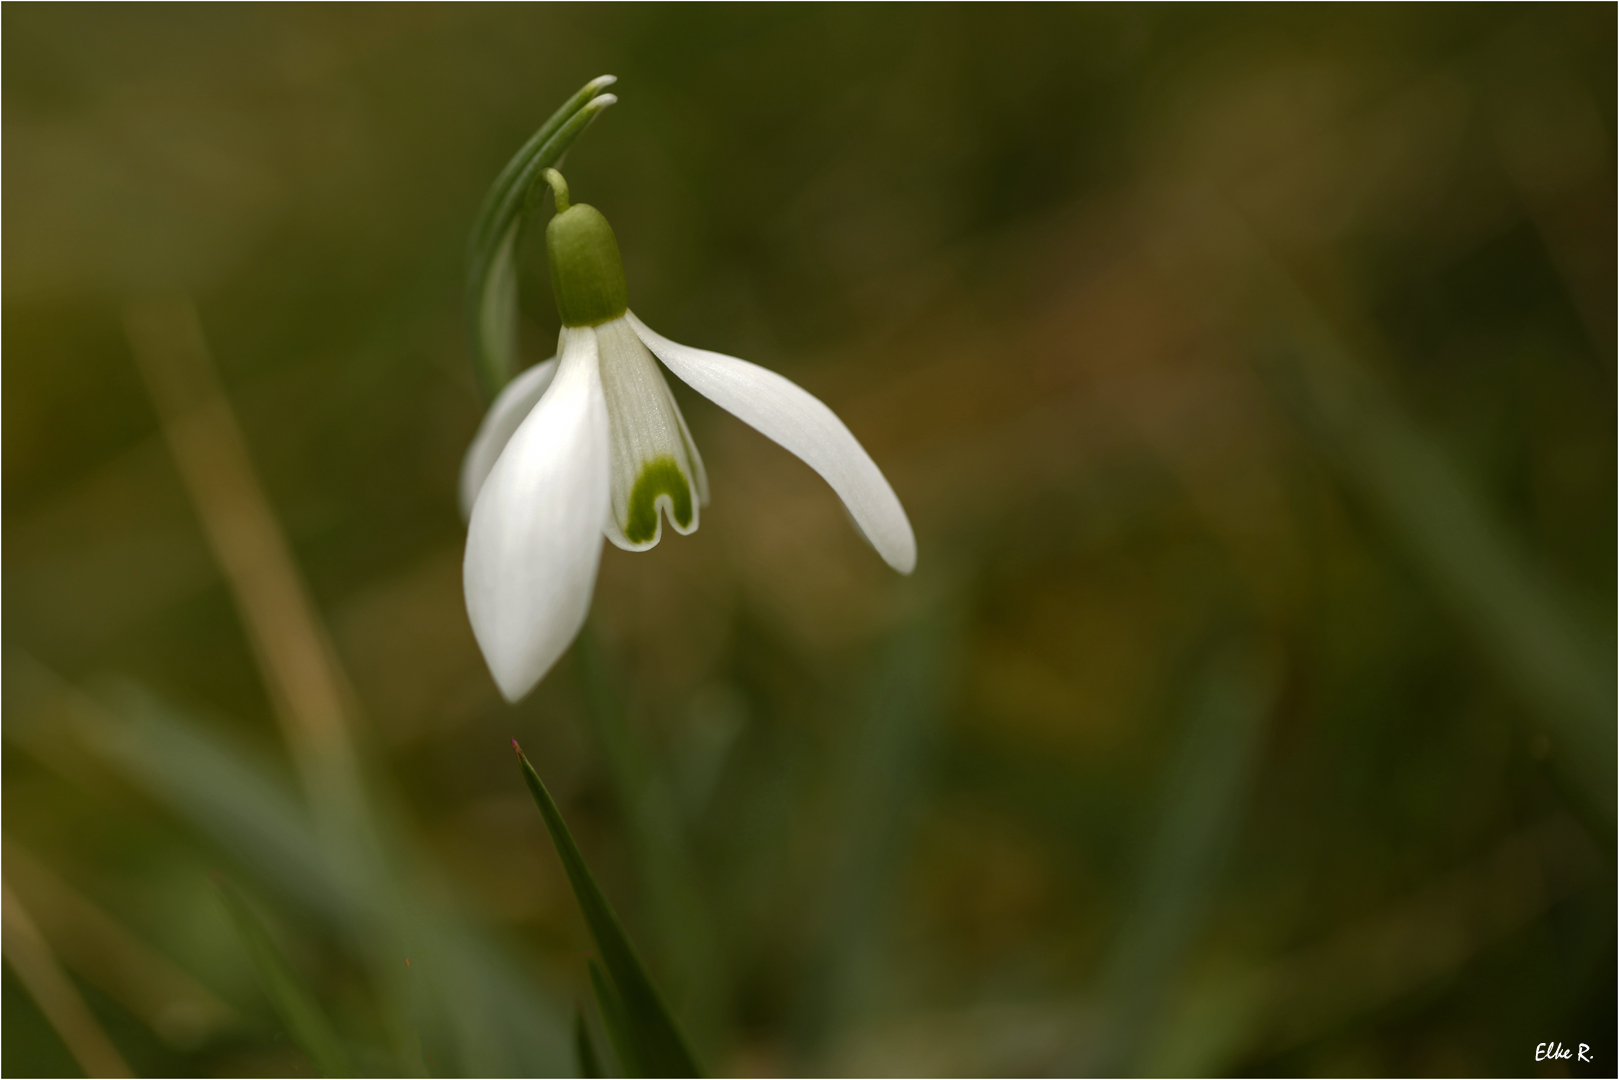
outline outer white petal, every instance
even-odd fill
[[[915,536],[901,504],[879,469],[841,420],[823,403],[781,375],[740,359],[675,343],[650,330],[630,312],[627,317],[646,346],[676,375],[688,385],[801,458],[828,482],[845,504],[858,528],[890,567],[908,575],[915,567],[916,556]]]
[[[459,500],[463,520],[469,520],[479,490],[511,437],[551,384],[559,361],[554,357],[522,372],[505,387],[492,403],[463,459],[459,487]]]
[[[550,390],[520,424],[482,486],[471,515],[464,566],[464,588],[472,629],[496,681],[507,700],[517,701],[539,681],[572,642],[588,612],[602,544],[602,523],[608,510],[608,428],[594,332],[588,328],[564,330],[559,368]]]

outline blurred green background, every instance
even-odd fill
[[[4,1072],[72,1076],[98,1029],[138,1075],[307,1075],[211,880],[237,882],[364,1072],[568,1075],[590,939],[506,744],[520,737],[709,1067],[719,1074],[1614,1074],[1615,7],[1579,6],[6,6],[4,25]],[[462,307],[465,240],[482,194],[515,148],[584,80],[607,71],[620,98],[570,152],[568,181],[617,228],[636,313],[672,339],[749,358],[795,379],[839,412],[893,482],[918,531],[920,568],[901,580],[862,543],[824,483],[788,454],[676,383],[714,489],[700,532],[637,556],[607,547],[587,634],[525,703],[500,701],[463,613],[455,475],[479,416]],[[161,364],[137,362],[142,305],[179,290],[191,298],[230,411],[208,429],[163,394]],[[296,742],[298,681],[275,681],[283,645],[332,690],[355,759],[326,778]],[[558,327],[539,244],[528,245],[522,289],[526,356],[548,357]],[[233,464],[255,473],[266,497],[232,519]],[[1596,1064],[1535,1062],[1548,1040],[1592,1046]],[[261,560],[227,574],[233,534]],[[44,1015],[86,1005],[64,1039]],[[195,494],[210,462],[220,470],[214,505]]]

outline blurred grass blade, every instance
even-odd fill
[[[600,964],[593,957],[588,964],[593,990],[614,1051],[618,1059],[622,1073],[628,1076],[651,1076],[640,1060],[633,1033],[625,1016],[623,1003]]]
[[[1187,703],[1178,748],[1162,785],[1156,822],[1145,846],[1136,896],[1111,947],[1101,975],[1102,997],[1111,1018],[1089,1061],[1073,1064],[1074,1071],[1086,1075],[1141,1075],[1145,1057],[1157,1044],[1167,998],[1206,920],[1225,858],[1236,842],[1283,676],[1281,657],[1261,641],[1236,641],[1220,648],[1202,666]]]
[[[613,95],[599,93],[616,78],[603,75],[584,85],[531,137],[501,171],[484,200],[471,236],[468,258],[468,299],[474,343],[474,367],[481,388],[491,401],[516,371],[517,335],[516,249],[529,200],[530,188],[543,169],[556,166],[576,138],[602,110],[617,100]]]
[[[0,842],[6,882],[36,921],[38,929],[64,965],[133,1014],[172,1046],[182,1050],[194,1049],[228,1029],[241,1027],[235,1011],[195,978],[61,878],[33,853],[7,836]]]
[[[3,911],[0,951],[13,974],[22,984],[73,1058],[89,1076],[127,1077],[134,1075],[84,1000],[72,980],[62,968],[25,908],[4,883],[0,883],[0,907]]]
[[[622,688],[627,683],[598,645],[592,625],[587,624],[573,650],[583,678],[587,709],[626,824],[642,917],[650,939],[642,943],[667,980],[666,988],[681,1001],[687,1032],[701,1045],[719,1032],[725,995],[718,963],[717,936],[688,841],[682,809],[643,733],[630,723]]]
[[[576,1013],[574,1033],[575,1047],[580,1076],[592,1080],[598,1080],[606,1075],[594,1046],[582,1006]]]
[[[221,879],[217,883],[222,899],[272,1003],[293,1041],[306,1051],[323,1076],[352,1076],[353,1072],[346,1050],[324,1013],[244,898],[228,881]]]
[[[696,1076],[702,1074],[680,1031],[668,1011],[612,909],[594,879],[546,788],[514,739],[513,744],[525,780],[541,812],[621,1002],[625,1023],[645,1076]]]
[[[811,959],[801,979],[795,1035],[799,1054],[812,1062],[869,1019],[887,974],[898,897],[919,808],[930,785],[937,737],[954,685],[965,620],[965,578],[952,562],[936,567],[931,582],[913,594],[912,610],[891,637],[847,731],[831,784],[834,831],[841,839],[830,851],[822,876],[824,891],[815,925]]]
[[[1383,384],[1332,331],[1296,284],[1278,269],[1272,276],[1294,315],[1294,343],[1276,350],[1265,370],[1279,398],[1350,487],[1363,498],[1430,581],[1506,685],[1531,710],[1549,738],[1553,761],[1574,806],[1611,843],[1616,831],[1614,666],[1611,652],[1503,525],[1434,438],[1407,414]]]
[[[332,920],[345,917],[350,903],[322,856],[315,830],[290,783],[278,776],[266,760],[234,742],[204,720],[190,716],[132,683],[114,683],[106,690],[110,712],[88,697],[75,695],[70,719],[78,736],[125,775],[211,839],[263,881]]]
[[[31,657],[13,650],[6,653],[7,692],[27,695],[39,703],[32,709],[70,737],[75,752],[81,746],[208,839],[253,881],[365,948],[381,978],[399,974],[402,955],[415,954],[434,962],[414,977],[428,1005],[452,1036],[466,1073],[476,1075],[556,1075],[569,1068],[568,1029],[562,1003],[546,995],[500,942],[456,910],[415,904],[414,877],[343,878],[334,869],[289,777],[261,752],[226,736],[208,716],[192,714],[132,683],[114,682],[95,698],[76,689]],[[7,716],[6,738],[40,742],[17,717],[26,711]],[[398,917],[408,929],[409,949],[388,934]],[[398,1045],[403,1060],[413,1055],[409,1045]]]
[[[129,303],[124,311],[127,339],[162,423],[164,439],[232,598],[285,739],[317,817],[363,836],[370,828],[359,807],[362,801],[351,728],[354,702],[313,597],[298,566],[290,542],[258,474],[248,441],[222,382],[195,303],[185,293],[173,293]]]

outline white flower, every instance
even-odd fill
[[[700,393],[801,458],[833,487],[863,535],[892,568],[908,575],[916,563],[915,538],[905,513],[888,482],[853,435],[826,405],[782,376],[737,358],[680,345],[655,333],[628,310],[617,244],[605,219],[589,205],[569,206],[562,178],[548,169],[559,211],[546,230],[553,284],[563,321],[557,356],[522,373],[503,390],[492,405],[464,460],[460,496],[469,524],[464,570],[466,601],[475,637],[504,696],[514,702],[531,690],[565,651],[587,617],[603,536],[625,550],[644,551],[659,543],[664,519],[682,535],[695,532],[708,491],[705,467],[656,360]]]

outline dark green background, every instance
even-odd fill
[[[1546,702],[1513,676],[1525,639],[1489,620],[1525,581],[1592,661],[1613,724],[1615,492],[1614,6],[29,6],[8,4],[3,27],[5,841],[209,987],[237,1017],[179,1044],[153,1033],[92,959],[69,968],[138,1073],[252,1076],[308,1068],[278,1026],[207,880],[221,868],[257,891],[300,970],[363,1055],[381,1023],[363,955],[218,837],[78,742],[56,713],[73,686],[119,710],[131,682],[285,775],[290,765],[237,611],[186,498],[122,327],[123,305],[157,289],[191,293],[267,492],[357,695],[374,780],[398,836],[561,1016],[584,994],[588,937],[505,744],[520,736],[711,1067],[720,1073],[1056,1074],[1083,1071],[1528,1075],[1537,1042],[1591,1043],[1606,1074],[1616,1067],[1613,821],[1571,782]],[[919,570],[900,580],[863,545],[821,481],[781,450],[677,384],[714,489],[699,532],[640,555],[605,550],[589,638],[519,707],[503,705],[475,650],[462,604],[455,470],[479,417],[461,306],[464,242],[483,192],[513,150],[573,89],[607,71],[620,98],[570,152],[568,182],[617,229],[634,310],[659,333],[778,369],[829,402],[883,467],[917,526]],[[48,1075],[72,1066],[7,967],[3,1070]],[[540,248],[529,244],[523,282],[525,352],[544,359],[558,328]],[[1464,522],[1424,495],[1431,459],[1480,513]],[[1477,571],[1473,545],[1506,552],[1510,581]],[[1342,386],[1361,386],[1350,433],[1330,422]]]

